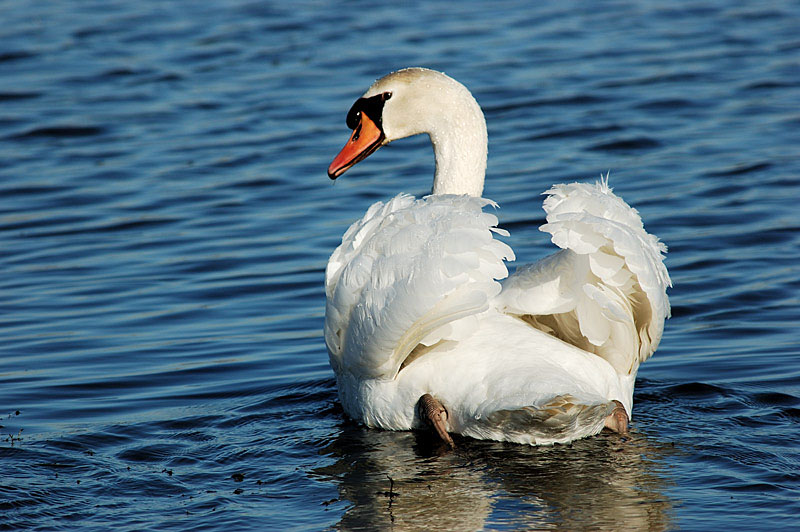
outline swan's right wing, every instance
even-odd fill
[[[621,374],[634,374],[640,363],[650,357],[660,342],[664,321],[671,311],[665,289],[672,285],[662,259],[667,247],[645,231],[638,212],[613,193],[605,181],[593,185],[578,183],[553,186],[544,203],[548,221],[540,229],[551,234],[553,243],[563,249],[535,264],[522,267],[505,281],[497,303],[503,311],[523,318],[532,325],[582,349],[604,357]]]
[[[504,260],[513,258],[513,252],[506,244],[493,238],[493,232],[505,232],[496,228],[497,218],[481,209],[491,201],[473,197],[437,195],[418,200],[408,195],[400,195],[386,203],[378,202],[371,207],[363,218],[352,225],[331,257],[326,270],[326,295],[325,338],[332,366],[337,374],[346,372],[361,378],[393,378],[404,364],[440,340],[461,340],[476,328],[475,315],[488,309],[492,298],[500,292],[499,280],[508,275]]]

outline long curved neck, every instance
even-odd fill
[[[448,120],[438,122],[434,130],[429,132],[434,151],[436,166],[432,194],[465,194],[478,197],[482,195],[486,170],[488,141],[486,125],[483,114],[474,99],[470,98],[472,106],[459,106],[457,115]]]
[[[432,194],[464,194],[481,197],[483,190],[487,160],[488,140],[486,124],[483,113],[475,100],[465,88],[452,103],[444,109],[440,120],[434,122],[429,133],[433,145],[436,165]]]

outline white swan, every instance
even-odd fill
[[[429,134],[437,160],[432,195],[419,200],[402,193],[385,203],[377,202],[348,230],[327,264],[325,338],[342,405],[347,415],[371,427],[406,431],[429,424],[452,446],[451,432],[471,437],[534,444],[562,443],[601,432],[604,426],[625,433],[631,413],[634,383],[638,367],[657,348],[669,309],[666,288],[672,284],[662,260],[665,246],[645,231],[638,213],[613,193],[606,183],[554,185],[544,203],[548,222],[541,227],[561,250],[509,276],[504,260],[514,260],[513,250],[493,235],[509,235],[483,207],[496,204],[482,197],[488,138],[482,111],[466,87],[444,74],[427,69],[411,68],[394,72],[375,82],[350,110],[346,119],[353,135],[327,170],[332,180],[390,141],[422,133]]]

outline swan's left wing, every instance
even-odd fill
[[[552,187],[544,204],[548,222],[539,229],[551,233],[553,242],[562,250],[532,265],[521,267],[504,282],[503,291],[495,302],[502,311],[519,316],[532,325],[582,349],[596,354],[607,360],[621,374],[634,376],[639,364],[653,354],[660,341],[664,322],[670,311],[666,290],[672,284],[662,258],[667,249],[656,237],[646,232],[638,213],[612,192],[605,180],[594,185],[575,183]]]
[[[476,328],[475,315],[488,309],[490,300],[500,292],[499,280],[508,275],[504,260],[513,258],[513,252],[506,244],[493,238],[493,232],[508,234],[497,228],[497,217],[482,210],[491,201],[474,197],[437,195],[418,200],[408,195],[400,195],[385,203],[375,203],[361,220],[354,223],[345,234],[341,244],[331,256],[326,271],[326,306],[325,337],[332,365],[337,374],[344,371],[362,378],[393,378],[407,360],[440,340],[459,340]]]

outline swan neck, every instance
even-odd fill
[[[483,134],[479,131],[458,131],[445,135],[431,135],[431,141],[433,145],[436,166],[432,194],[463,194],[480,197],[483,191],[487,158],[487,145],[485,128],[483,124]]]
[[[470,95],[468,101],[464,101],[449,115],[447,120],[439,121],[434,129],[429,133],[434,151],[436,166],[432,193],[466,195],[480,197],[483,192],[487,159],[488,139],[484,116],[477,103]]]

